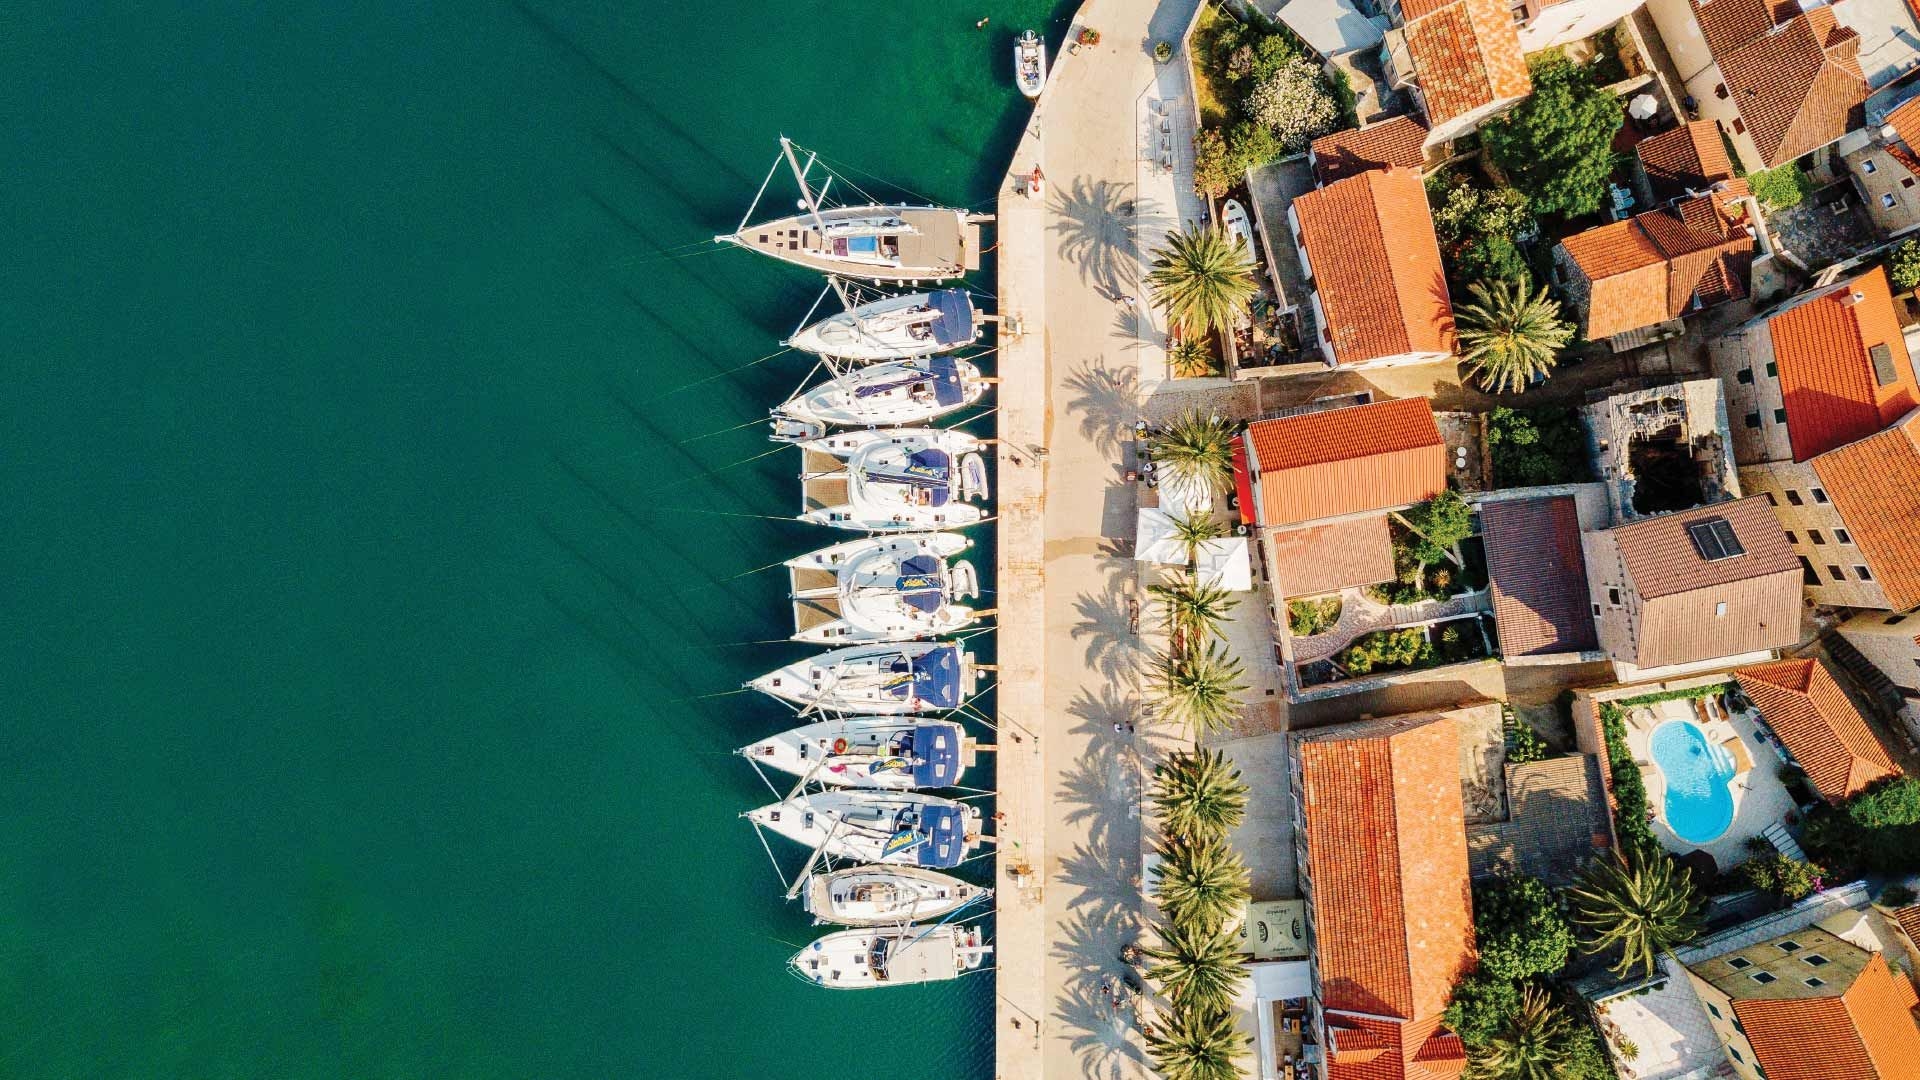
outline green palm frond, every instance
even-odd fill
[[[1231,331],[1258,290],[1251,253],[1221,228],[1197,227],[1169,234],[1166,245],[1153,251],[1148,279],[1155,305],[1166,311],[1170,324],[1185,337],[1199,337],[1212,330]]]
[[[1182,414],[1149,436],[1149,451],[1160,466],[1188,479],[1205,485],[1209,491],[1223,491],[1232,481],[1232,445],[1235,434],[1234,425],[1223,417],[1196,408]]]
[[[1225,754],[1215,750],[1197,749],[1174,752],[1156,770],[1151,796],[1160,817],[1162,828],[1168,835],[1194,841],[1221,836],[1242,822],[1250,788]]]
[[[1470,302],[1457,308],[1456,321],[1462,357],[1468,364],[1468,375],[1478,377],[1482,388],[1493,394],[1524,388],[1532,377],[1548,374],[1556,364],[1558,353],[1572,339],[1574,327],[1561,317],[1559,302],[1549,299],[1544,285],[1535,293],[1527,281],[1498,280],[1471,285]]]
[[[1238,1062],[1247,1053],[1250,1040],[1226,1010],[1205,1012],[1181,1008],[1146,1028],[1144,1035],[1147,1049],[1156,1070],[1164,1080],[1240,1080],[1242,1074]]]
[[[1249,897],[1250,879],[1247,865],[1222,836],[1210,836],[1181,842],[1171,842],[1160,849],[1161,860],[1153,869],[1155,899],[1172,922],[1216,931],[1242,916]]]
[[[1188,655],[1161,654],[1152,675],[1153,689],[1164,717],[1177,723],[1191,726],[1198,736],[1228,730],[1241,711],[1239,696],[1248,688],[1242,680],[1243,670],[1240,661],[1228,653],[1216,642],[1209,642],[1205,652],[1195,650]]]
[[[1592,954],[1618,947],[1622,956],[1611,968],[1617,976],[1636,968],[1651,976],[1658,956],[1693,939],[1701,929],[1697,900],[1690,874],[1664,852],[1636,853],[1628,858],[1617,857],[1592,866],[1566,894],[1572,906],[1572,919],[1583,931],[1582,950]]]
[[[1555,1080],[1568,1056],[1571,1021],[1565,1009],[1555,1003],[1546,991],[1535,985],[1527,985],[1522,991],[1521,1006],[1471,1059],[1472,1075],[1478,1080]]]
[[[1144,950],[1153,962],[1145,974],[1182,1011],[1224,1011],[1230,1008],[1247,974],[1241,960],[1237,933],[1231,930],[1173,923],[1161,929],[1162,945]]]
[[[1163,617],[1167,629],[1185,640],[1189,652],[1198,647],[1199,643],[1213,637],[1222,637],[1221,625],[1238,605],[1239,599],[1226,589],[1200,582],[1190,574],[1177,574],[1168,580],[1149,586],[1149,592],[1161,601]]]

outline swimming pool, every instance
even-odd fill
[[[1735,773],[1730,754],[1710,742],[1702,729],[1692,721],[1675,719],[1663,723],[1650,734],[1649,751],[1665,780],[1662,816],[1673,833],[1682,840],[1699,846],[1721,837],[1732,823],[1735,807],[1729,782]]]

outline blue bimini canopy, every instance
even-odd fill
[[[947,356],[931,357],[928,369],[934,380],[935,400],[938,405],[951,406],[960,404],[964,400],[965,394],[957,359]]]
[[[870,481],[899,484],[912,487],[932,489],[935,493],[934,505],[942,505],[945,500],[941,498],[951,481],[951,456],[943,450],[930,448],[913,452],[905,465],[896,470],[867,470],[865,476]]]
[[[920,811],[919,833],[926,839],[916,850],[918,866],[934,869],[952,869],[963,861],[965,851],[964,835],[965,811],[961,806],[952,804],[936,804],[923,807]]]
[[[911,752],[915,759],[913,778],[916,787],[944,787],[952,785],[957,779],[960,763],[960,747],[955,726],[948,724],[928,724],[917,726],[910,737]]]
[[[938,709],[954,709],[960,704],[961,656],[960,646],[951,644],[942,646],[922,654],[913,661],[913,690],[916,698],[927,706]]]
[[[937,612],[944,598],[944,590],[938,574],[939,562],[934,556],[920,555],[904,560],[900,568],[901,574],[896,577],[895,588],[901,593],[903,601],[911,608],[928,613]]]
[[[965,292],[958,289],[935,291],[930,298],[930,305],[938,316],[931,325],[935,341],[941,345],[960,345],[971,341],[973,337],[973,310]]]
[[[899,388],[911,386],[923,380],[917,374],[898,379],[875,383],[870,383],[856,387],[855,394],[856,400],[880,395]],[[938,392],[936,387],[936,396]]]

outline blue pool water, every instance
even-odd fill
[[[1649,750],[1665,779],[1663,818],[1677,837],[1692,844],[1705,844],[1719,838],[1732,823],[1735,808],[1729,783],[1735,771],[1726,752],[1712,745],[1699,725],[1687,720],[1671,720],[1657,727],[1650,737]]]

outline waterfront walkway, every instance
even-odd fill
[[[1000,561],[998,577],[1001,735],[998,874],[996,1075],[1004,1079],[1081,1077],[1121,1080],[1149,1075],[1136,1017],[1110,1009],[1101,986],[1122,981],[1121,947],[1141,934],[1140,785],[1142,743],[1152,737],[1133,673],[1140,648],[1129,613],[1138,586],[1132,552],[1135,493],[1124,477],[1131,427],[1165,372],[1164,336],[1146,307],[1140,253],[1193,205],[1184,165],[1187,137],[1182,69],[1152,62],[1153,41],[1179,42],[1198,0],[1097,0],[1074,23],[1098,28],[1103,44],[1057,58],[1049,86],[1011,163],[999,206],[998,261],[1002,313],[1013,324],[1000,345]],[[1158,149],[1163,114],[1176,165],[1170,170],[1143,159],[1143,146]],[[1044,200],[1025,199],[1017,182],[1038,164],[1048,180]]]

